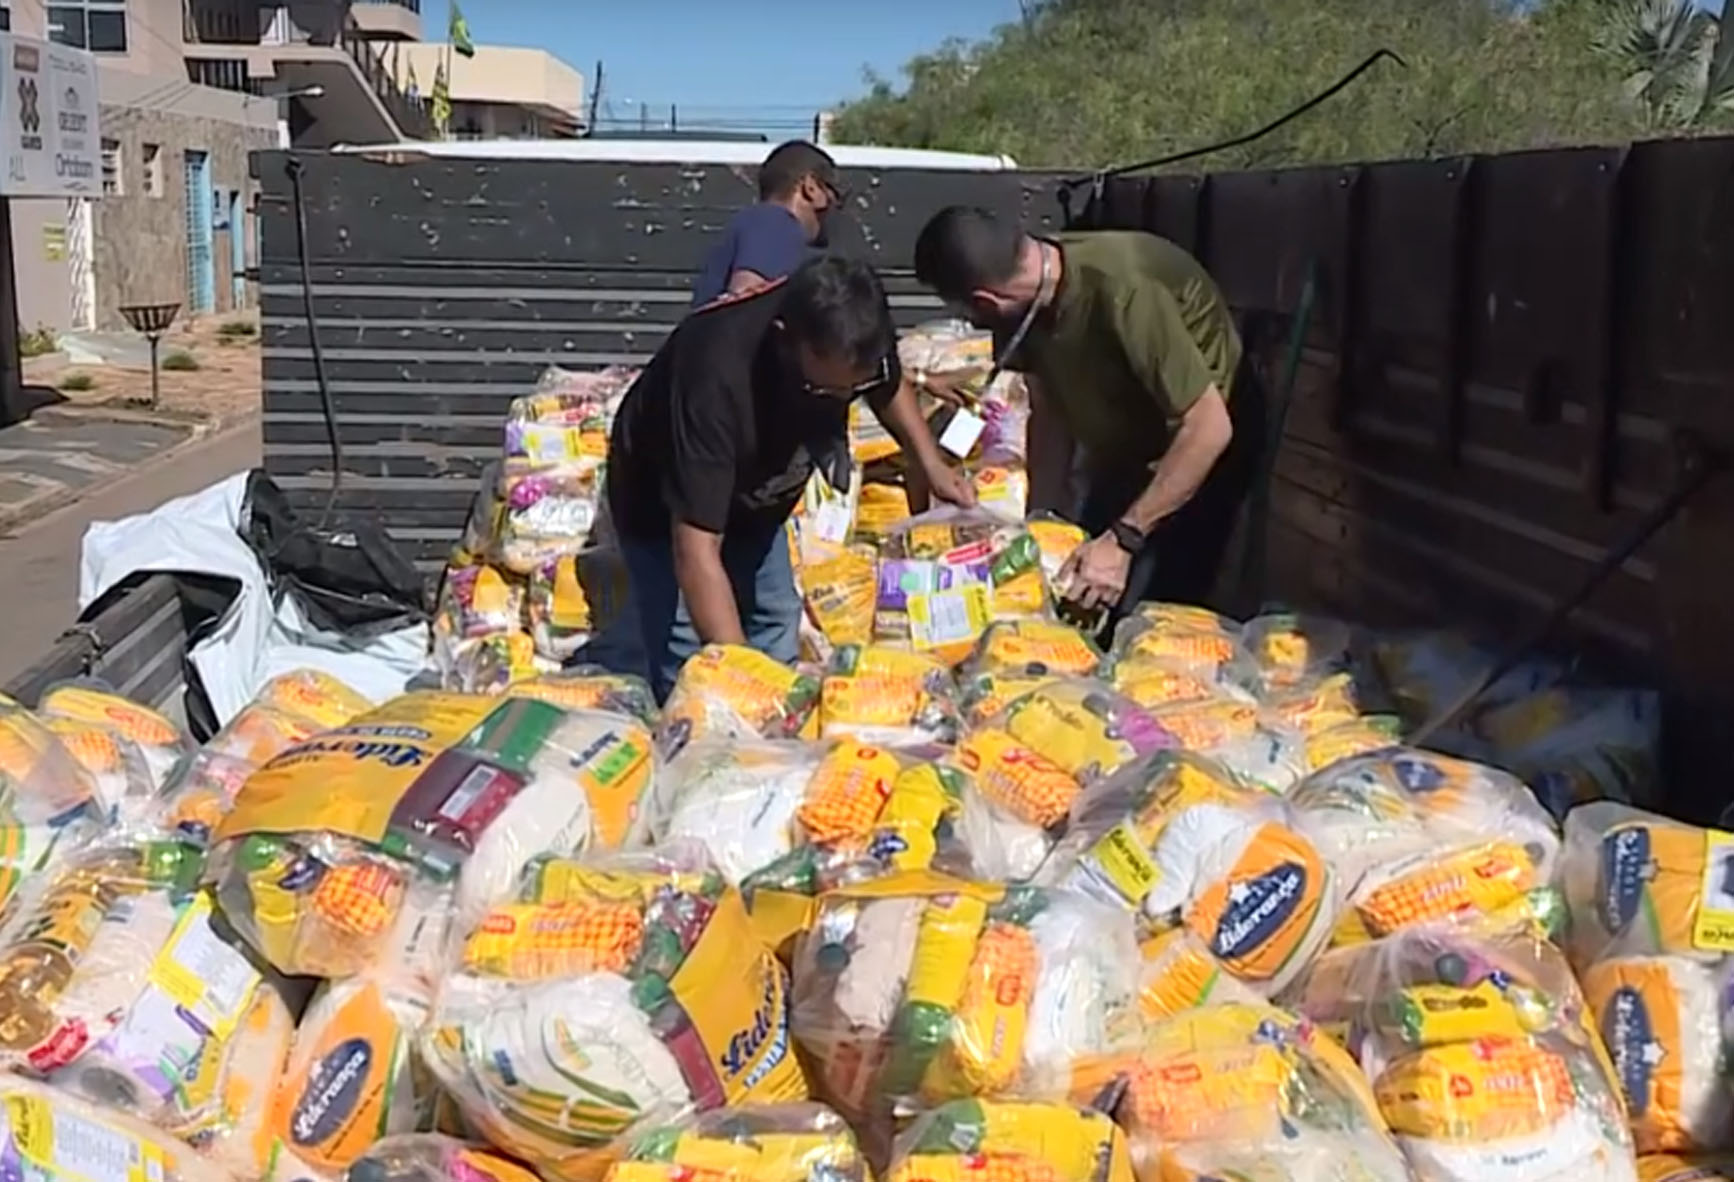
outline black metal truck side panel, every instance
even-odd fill
[[[1271,543],[1272,593],[1365,620],[1464,623],[1501,634],[1534,617],[1575,581],[1675,479],[1680,431],[1721,449],[1734,444],[1734,139],[1706,139],[1465,159],[1111,181],[1085,213],[1092,225],[1153,228],[1198,252],[1249,324],[1250,342],[1274,373],[1309,264],[1316,265],[1323,289],[1276,473]],[[458,530],[480,466],[498,445],[500,413],[550,362],[581,366],[643,360],[687,307],[686,281],[726,216],[753,197],[748,176],[726,168],[420,160],[397,164],[305,155],[314,297],[347,453],[344,509],[378,513],[424,564],[436,565]],[[1716,730],[1734,714],[1734,559],[1734,480],[1721,478],[1601,589],[1565,638],[1606,665],[1668,690],[1676,773],[1669,795],[1688,813],[1724,803],[1731,756]],[[308,344],[283,154],[262,155],[266,468],[291,493],[316,504],[330,477]],[[993,205],[1042,226],[1057,213],[1051,175],[888,173],[855,176],[859,237],[849,245],[879,261],[904,323],[935,312],[908,275],[912,238],[929,212],[954,200]]]

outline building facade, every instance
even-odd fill
[[[256,184],[250,176],[249,153],[275,147],[316,148],[426,138],[433,133],[427,99],[443,47],[421,42],[420,0],[0,0],[0,28],[89,50],[97,57],[102,114],[104,197],[101,201],[17,200],[11,204],[21,327],[25,330],[123,329],[123,305],[177,302],[183,317],[233,314],[257,303],[250,272],[257,264]],[[584,86],[577,72],[543,50],[480,46],[474,59],[454,59],[452,134],[543,138],[578,133]]]

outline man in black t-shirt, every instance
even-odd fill
[[[746,643],[784,662],[797,658],[801,601],[795,592],[785,526],[815,468],[837,485],[849,479],[847,425],[849,403],[863,396],[941,501],[972,503],[970,485],[943,460],[898,363],[895,331],[882,287],[869,266],[853,260],[822,258],[805,263],[786,280],[700,308],[678,325],[626,395],[613,428],[607,494],[639,617],[653,686],[662,700],[684,660],[705,643]]]

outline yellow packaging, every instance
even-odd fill
[[[982,668],[989,671],[997,669],[1013,670],[1039,668],[1049,674],[1081,676],[1093,672],[1100,660],[1100,654],[1082,634],[1070,626],[1041,620],[1025,620],[993,627],[984,637],[978,659]]]
[[[626,969],[640,950],[644,933],[641,902],[591,898],[580,901],[500,904],[492,909],[465,942],[462,963],[468,971],[520,981],[533,981],[592,972],[620,972]]]
[[[896,781],[874,828],[873,846],[890,848],[889,865],[894,872],[928,869],[937,853],[937,831],[944,817],[953,810],[955,803],[936,766],[924,763],[902,770]]]
[[[872,639],[876,593],[876,564],[873,550],[863,547],[844,547],[833,554],[804,565],[799,575],[806,609],[813,622],[831,645],[865,645]]]
[[[322,733],[278,756],[248,778],[229,813],[218,824],[213,838],[220,841],[252,833],[332,832],[376,844],[384,838],[394,807],[438,755],[464,738],[498,706],[495,700],[467,695],[421,692],[401,696],[335,730]],[[320,784],[321,792],[308,792],[310,783]]]
[[[1636,1144],[1644,1150],[1686,1150],[1694,1147],[1694,1130],[1688,1126],[1693,1108],[1704,1108],[1703,1100],[1692,1098],[1692,1083],[1687,1076],[1687,1059],[1696,1048],[1686,1048],[1680,1015],[1689,1002],[1681,994],[1665,959],[1623,958],[1592,965],[1581,979],[1585,999],[1596,1019],[1598,1033],[1611,1058],[1614,1078],[1623,1093]],[[1720,1078],[1708,1086],[1722,1086]]]
[[[1028,1010],[1039,969],[1039,956],[1035,941],[1026,929],[1008,923],[989,924],[977,938],[966,985],[956,1008],[951,1033],[941,1054],[931,1064],[923,1091],[932,1099],[993,1093],[1007,1088],[1017,1079],[1029,1020]]]
[[[1521,902],[1527,892],[1539,886],[1532,861],[1523,847],[1510,842],[1499,841],[1453,852],[1443,857],[1429,850],[1388,869],[1377,886],[1360,892],[1355,905],[1369,931],[1382,936],[1416,924],[1467,914],[1494,914]]]
[[[1013,704],[1006,713],[1005,728],[1012,737],[1074,777],[1090,772],[1106,772],[1118,767],[1131,753],[1117,726],[1106,717],[1089,709],[1071,694],[1035,692]]]
[[[902,766],[897,757],[884,749],[864,744],[845,742],[833,746],[817,766],[807,788],[805,799],[797,811],[797,819],[808,839],[825,846],[864,843],[891,792]]]
[[[1487,1037],[1520,1038],[1532,1032],[1508,995],[1490,980],[1483,980],[1469,988],[1435,983],[1418,984],[1399,989],[1394,1004],[1381,1016],[1398,1023],[1397,1036],[1410,1046],[1429,1047]]]
[[[125,737],[144,746],[155,747],[177,746],[184,741],[181,730],[161,714],[115,694],[69,684],[51,690],[41,698],[38,709],[44,715],[56,715],[88,724],[110,727]]]
[[[976,940],[986,922],[989,905],[980,898],[968,895],[935,897],[926,904],[920,920],[905,990],[905,1004],[930,1004],[945,1010],[955,1010],[968,983]]]
[[[993,801],[1021,819],[1045,829],[1066,816],[1081,787],[1070,773],[1002,730],[984,729],[967,734],[957,745],[954,758],[961,769],[973,777],[977,788]]]
[[[1185,923],[1236,976],[1248,981],[1269,981],[1279,976],[1309,943],[1309,935],[1320,920],[1330,873],[1312,844],[1285,826],[1266,824],[1251,837],[1236,864],[1195,898],[1185,915]]]
[[[1400,1135],[1462,1143],[1483,1143],[1543,1133],[1577,1107],[1570,1066],[1562,1058],[1530,1039],[1487,1038],[1417,1051],[1392,1062],[1374,1083],[1374,1094],[1393,1132]]]
[[[821,727],[839,725],[885,727],[908,726],[920,711],[927,697],[920,682],[891,676],[856,676],[827,676],[821,687]]]
[[[1637,1182],[1734,1182],[1734,1155],[1721,1153],[1696,1155],[1682,1155],[1667,1153],[1641,1154],[1637,1161]]]

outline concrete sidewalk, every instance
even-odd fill
[[[205,425],[114,412],[43,408],[23,423],[0,429],[0,533],[9,533],[103,486],[150,465],[167,461],[173,452],[194,442],[210,430]]]

